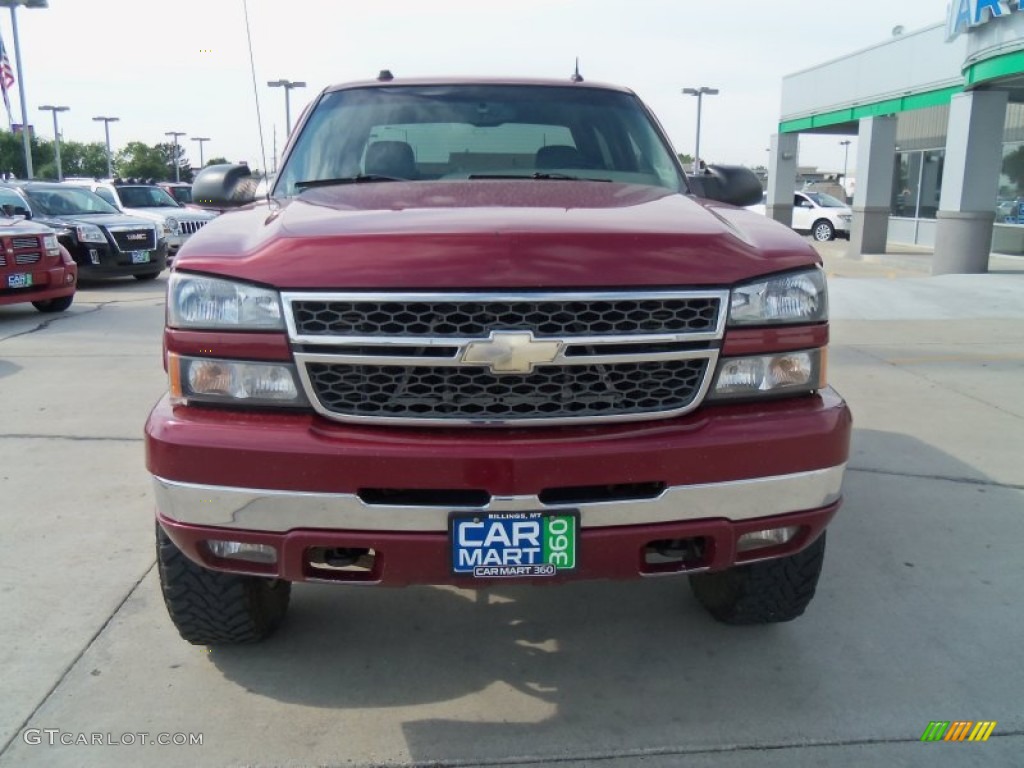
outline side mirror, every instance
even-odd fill
[[[761,203],[764,191],[757,176],[750,170],[741,166],[710,165],[702,174],[687,177],[692,189],[697,196],[741,207]]]
[[[22,206],[8,204],[1,206],[5,215],[13,217],[14,216],[19,216],[25,218],[26,220],[31,219],[31,211]]]
[[[254,201],[257,182],[247,165],[237,164],[222,164],[208,166],[200,171],[193,183],[192,191],[194,204],[201,207],[219,210],[244,206]]]

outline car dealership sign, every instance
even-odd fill
[[[1006,16],[1014,12],[1024,10],[1024,2],[1020,0],[953,0],[949,7],[947,22],[947,41],[951,41],[970,28],[980,26],[992,20]]]

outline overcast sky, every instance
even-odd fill
[[[721,95],[705,98],[702,125],[702,156],[713,162],[764,164],[770,135],[778,125],[782,76],[886,40],[898,24],[910,31],[944,20],[946,0],[921,0],[911,3],[888,0],[771,0],[767,2],[714,0],[505,0],[248,0],[259,94],[268,156],[276,127],[279,148],[284,140],[284,91],[266,87],[268,79],[306,80],[308,88],[292,91],[292,119],[327,84],[373,77],[384,67],[401,76],[459,75],[569,77],[577,55],[585,78],[630,86],[657,114],[678,151],[693,153],[697,99],[679,94],[682,87],[704,85],[720,88]],[[17,10],[29,119],[43,136],[52,136],[52,118],[37,109],[42,104],[68,105],[72,110],[60,116],[65,139],[103,141],[103,125],[90,119],[99,114],[122,118],[111,126],[114,149],[133,139],[157,144],[171,129],[209,138],[204,157],[223,156],[262,167],[242,0],[50,0],[49,10]],[[805,137],[801,143],[800,163],[838,171],[844,159],[838,137]],[[14,66],[10,13],[0,8],[0,28]],[[183,137],[193,163],[198,163],[198,145]],[[16,123],[21,121],[16,85],[11,94]],[[849,152],[852,173],[856,145]]]

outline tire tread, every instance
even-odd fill
[[[163,597],[170,617],[183,638],[190,643],[200,645],[243,644],[258,642],[271,635],[284,618],[290,597],[290,582],[218,572],[201,567],[187,558],[170,539],[161,527],[157,524],[157,561]]]
[[[734,568],[720,573],[698,574],[690,577],[691,588],[698,601],[718,620],[726,624],[739,625],[774,623],[793,620],[803,614],[814,595],[823,564],[825,548],[825,533],[805,549],[791,556]]]

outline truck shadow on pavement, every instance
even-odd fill
[[[1016,663],[1022,621],[1018,610],[1019,542],[1024,534],[1024,503],[1019,489],[991,482],[976,469],[909,436],[858,429],[845,487],[846,502],[832,526],[819,591],[804,617],[785,625],[726,627],[708,617],[690,595],[684,579],[581,583],[552,588],[519,586],[482,591],[424,587],[396,590],[297,585],[287,625],[267,643],[253,647],[214,649],[209,658],[225,677],[253,693],[286,702],[341,711],[375,709],[399,723],[415,761],[571,756],[584,761],[604,755],[663,750],[667,754],[739,744],[783,744],[854,739],[916,740],[931,717],[996,715],[1002,723],[1021,717],[1016,704],[1024,677]]]

